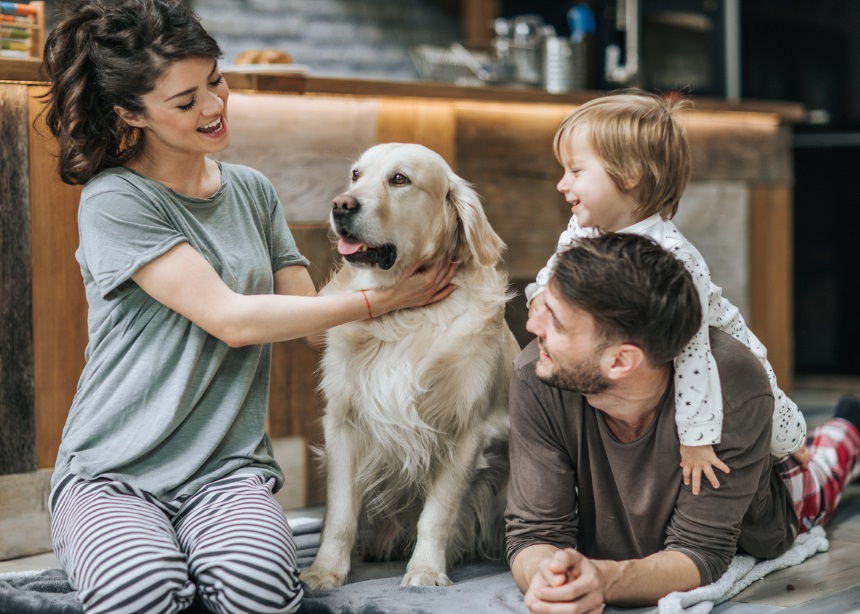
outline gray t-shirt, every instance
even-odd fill
[[[84,479],[107,478],[128,482],[166,501],[195,493],[202,485],[236,472],[254,473],[283,482],[283,474],[273,458],[270,443],[264,432],[270,374],[271,344],[231,348],[176,312],[149,297],[130,277],[143,266],[185,241],[204,256],[233,291],[243,294],[272,294],[273,272],[283,267],[309,264],[298,252],[272,184],[258,172],[243,166],[221,163],[221,188],[210,198],[189,198],[123,167],[105,170],[85,185],[78,213],[80,244],[75,256],[81,267],[89,307],[87,359],[63,433],[52,483],[55,487],[69,473]]]
[[[614,560],[640,559],[662,550],[678,550],[689,556],[697,566],[703,586],[719,579],[738,549],[760,558],[775,558],[792,546],[797,530],[797,520],[784,484],[773,468],[770,446],[774,398],[764,368],[747,348],[727,334],[711,328],[710,341],[719,371],[723,395],[724,417],[721,442],[714,447],[717,454],[732,470],[728,475],[717,472],[721,487],[715,490],[703,480],[702,493],[695,495],[682,482],[679,441],[674,414],[674,387],[670,376],[658,411],[645,433],[635,441],[621,442],[610,432],[603,413],[590,406],[582,395],[545,384],[535,376],[536,344],[528,345],[515,362],[510,401],[511,436],[510,441],[511,476],[506,514],[507,554],[509,562],[526,546],[543,543],[563,548],[574,547],[590,558]]]

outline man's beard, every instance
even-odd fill
[[[562,368],[557,365],[549,375],[536,374],[540,380],[550,385],[579,393],[583,395],[593,395],[601,393],[610,388],[610,383],[601,372],[599,365],[596,361],[582,360],[569,369]]]

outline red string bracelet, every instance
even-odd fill
[[[371,306],[368,298],[364,289],[360,290],[360,291],[363,297],[367,307],[368,314],[370,319],[373,319],[373,315],[371,310]]]

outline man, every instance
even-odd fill
[[[711,348],[718,366],[723,393],[724,418],[721,442],[714,449],[730,469],[716,489],[706,484],[697,496],[682,481],[678,435],[675,428],[672,361],[695,332],[702,314],[692,281],[681,263],[649,239],[631,234],[606,234],[583,242],[560,256],[545,293],[545,305],[530,316],[527,328],[538,337],[516,359],[511,390],[511,475],[506,516],[507,554],[515,578],[531,612],[599,612],[605,602],[617,605],[651,605],[670,592],[687,590],[717,581],[738,549],[760,558],[774,558],[789,549],[798,533],[827,521],[846,483],[860,471],[860,402],[852,396],[840,401],[836,416],[814,432],[809,442],[813,458],[806,469],[790,458],[776,463],[769,452],[774,398],[761,363],[739,341],[712,329]]]

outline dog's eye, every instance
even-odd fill
[[[359,176],[359,172],[357,169],[353,169],[351,175],[351,180],[354,182],[358,180]]]
[[[401,173],[396,173],[390,180],[391,185],[403,185],[410,184],[411,182],[408,177]]]

